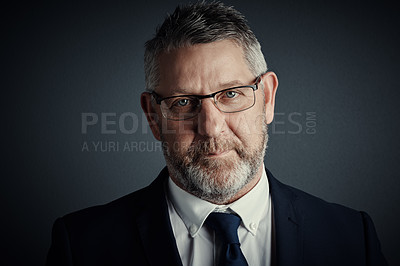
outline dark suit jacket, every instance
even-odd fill
[[[47,259],[47,265],[152,265],[156,266],[165,265],[182,265],[174,237],[169,217],[164,186],[165,182],[168,177],[168,172],[166,167],[151,185],[105,205],[88,208],[65,216],[56,220],[53,228],[52,242]],[[326,266],[331,265],[387,265],[380,249],[380,245],[371,219],[366,213],[358,212],[336,204],[329,203],[281,183],[274,178],[271,173],[267,170],[274,211],[275,241],[275,255],[273,261],[274,265],[284,266],[303,265],[307,266],[316,265]]]

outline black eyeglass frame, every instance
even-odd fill
[[[234,90],[232,89],[248,88],[252,88],[253,90],[253,94],[257,89],[258,91],[258,83],[260,82],[261,78],[262,75],[259,75],[256,79],[255,84],[251,85],[238,86],[225,89],[206,95],[198,95],[192,94],[184,95],[180,95],[165,97],[160,97],[157,93],[153,92],[149,93],[154,97],[156,103],[161,106],[161,102],[164,100],[175,98],[186,97],[194,97],[198,99],[199,101],[200,106],[201,104],[201,100],[204,99],[209,98],[213,98],[215,106],[222,112],[225,113],[234,113],[244,111],[248,109],[249,109],[255,105],[256,98],[254,94],[254,101],[252,105],[244,109],[237,111],[232,111],[228,112],[224,111],[219,108],[215,98],[215,94],[216,95],[225,91]],[[174,119],[168,118],[163,114],[164,117],[170,120],[186,120],[184,119]],[[185,119],[189,119],[191,118],[187,118]]]

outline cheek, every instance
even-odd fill
[[[265,117],[263,113],[258,112],[258,114],[255,112],[248,112],[244,111],[246,112],[238,113],[233,116],[229,116],[227,120],[227,124],[228,124],[231,131],[240,139],[249,139],[253,138],[256,134],[261,134],[263,130],[263,124],[265,120]]]
[[[163,119],[159,126],[162,133],[162,140],[166,142],[171,146],[178,147],[183,150],[192,143],[195,136],[194,129],[193,131],[194,126],[194,122],[189,120],[178,121],[174,121]]]
[[[192,120],[185,120],[177,121],[162,119],[161,123],[159,123],[159,126],[161,131],[163,135],[191,135],[195,132],[196,126],[196,121]]]

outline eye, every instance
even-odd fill
[[[165,100],[165,102],[166,106],[170,109],[177,109],[181,110],[185,109],[186,110],[189,108],[193,108],[197,106],[198,106],[199,103],[197,99],[193,97],[182,97],[178,96],[176,97],[172,97],[168,99]]]
[[[225,96],[228,98],[234,98],[239,94],[237,92],[233,91],[227,91],[226,93],[225,91]]]
[[[181,107],[185,106],[189,104],[189,99],[181,99],[177,101],[176,104],[176,105]]]

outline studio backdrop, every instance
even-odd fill
[[[147,1],[74,2],[37,2],[16,4],[3,10],[5,29],[2,42],[4,119],[5,169],[0,187],[2,210],[0,265],[43,265],[50,244],[52,223],[58,217],[79,209],[108,202],[148,185],[165,165],[160,143],[154,139],[140,107],[139,97],[144,88],[143,54],[145,41],[153,37],[157,26],[162,22],[167,12],[172,13],[179,1]],[[279,80],[274,121],[269,127],[269,142],[264,163],[280,181],[327,200],[365,211],[373,218],[385,254],[390,265],[400,265],[398,250],[400,208],[399,203],[399,106],[399,8],[387,2],[349,1],[227,1],[226,5],[232,5],[244,14],[260,42],[269,68],[277,73]]]

